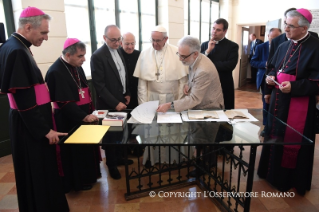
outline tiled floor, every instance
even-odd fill
[[[71,211],[78,212],[93,212],[106,211],[115,212],[128,211],[132,212],[137,211],[153,212],[162,211],[219,211],[215,205],[207,198],[201,195],[201,197],[177,198],[172,198],[146,197],[129,201],[124,200],[125,186],[125,179],[117,180],[113,180],[109,175],[105,163],[101,163],[102,176],[90,191],[74,192],[66,194]],[[317,144],[315,150],[314,169],[313,174],[312,189],[304,197],[297,195],[293,198],[286,198],[264,197],[252,198],[251,207],[251,211],[256,211],[260,212],[265,211],[319,211],[319,169],[315,168],[319,166],[319,146],[317,138]],[[18,211],[13,165],[11,155],[0,158],[0,212],[14,212]],[[235,92],[235,104],[236,108],[262,108],[259,92],[255,91],[255,84],[250,84]],[[255,174],[254,181],[253,191],[261,193],[262,191],[269,192],[276,192],[276,190],[266,182],[260,179]],[[192,192],[200,192],[201,190],[196,186],[191,186],[177,190],[183,192],[191,191]],[[257,168],[261,147],[258,148],[256,166]],[[118,168],[124,177],[124,166]]]

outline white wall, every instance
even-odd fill
[[[159,0],[159,25],[162,25],[167,29],[168,33],[169,40],[168,42],[173,45],[177,45],[178,40],[184,36],[184,0]]]
[[[286,9],[293,7],[298,8],[315,9],[319,9],[319,0],[302,0],[304,1],[296,0],[233,0],[220,0],[221,8],[221,14],[221,18],[226,18],[231,26],[232,31],[228,32],[228,38],[232,40],[240,45],[241,41],[241,27],[249,25],[252,26],[265,25],[267,21],[271,21],[273,20],[282,18],[284,13]],[[233,73],[235,88],[239,87],[238,86],[239,76],[239,66],[238,64]],[[232,12],[232,16],[224,17],[222,15],[227,13],[231,10]],[[241,46],[239,51],[241,53]]]

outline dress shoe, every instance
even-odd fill
[[[83,185],[81,189],[82,190],[88,190],[92,189],[93,186],[91,185]]]
[[[125,159],[121,159],[123,160],[118,160],[117,163],[117,165],[125,165]],[[127,159],[127,164],[129,165],[133,164],[133,160],[129,159]]]
[[[151,162],[150,160],[147,160],[144,166],[146,167],[144,168],[151,168],[152,167]]]
[[[109,167],[109,172],[111,177],[114,179],[120,179],[121,177],[121,175],[117,168],[118,167],[111,167],[110,169]]]

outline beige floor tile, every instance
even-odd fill
[[[4,196],[0,202],[0,209],[16,209],[18,208],[18,204],[16,195],[6,195],[5,198]]]
[[[135,212],[139,212],[140,210],[140,203],[126,203],[124,204],[115,204],[114,212],[128,212],[126,211]]]
[[[15,183],[0,183],[0,195],[6,195],[15,185]]]

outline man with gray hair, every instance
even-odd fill
[[[162,104],[158,106],[157,112],[166,112],[169,108],[179,112],[190,109],[224,109],[224,101],[220,82],[218,73],[214,64],[210,60],[210,59],[204,56],[200,52],[200,43],[198,39],[190,36],[184,36],[178,43],[178,52],[176,53],[180,61],[185,65],[189,66],[189,71],[188,84],[184,86],[184,95],[181,99]]]
[[[96,116],[91,114],[93,110],[93,105],[91,99],[91,93],[83,70],[81,66],[85,60],[86,48],[85,44],[76,38],[68,38],[65,42],[63,47],[62,56],[57,59],[48,70],[45,79],[49,89],[51,100],[53,102],[54,114],[57,130],[68,132],[77,125],[81,124],[83,122],[90,122],[99,121]],[[100,175],[99,157],[99,148],[94,145],[60,145],[60,153],[63,172],[62,178],[64,185],[64,191],[68,192],[71,190],[86,190],[90,189]]]
[[[177,47],[167,43],[168,38],[166,29],[161,26],[157,26],[152,30],[151,37],[152,46],[142,51],[138,60],[134,73],[135,77],[139,78],[138,87],[138,103],[141,104],[150,101],[159,100],[159,104],[179,99],[183,93],[183,87],[187,81],[187,67],[182,64],[175,55]]]
[[[308,140],[315,141],[316,109],[316,100],[315,96],[319,94],[319,68],[318,64],[319,52],[319,40],[311,35],[308,31],[310,25],[312,21],[312,15],[309,10],[301,8],[287,13],[287,18],[285,22],[285,29],[286,35],[290,40],[283,43],[279,46],[270,64],[267,64],[271,69],[266,80],[267,85],[273,88],[270,99],[269,112],[267,123],[265,130],[265,136],[272,138],[282,138],[283,144],[288,143],[298,143],[305,142],[310,144]],[[310,145],[303,145],[263,146],[258,171],[259,177],[264,178],[279,190],[283,192],[287,191],[294,187],[301,196],[311,188],[311,183],[314,155],[314,142]],[[274,84],[275,79],[279,84]],[[287,127],[281,123],[287,123]],[[308,139],[304,139],[304,135]]]
[[[49,92],[44,82],[42,74],[33,57],[30,46],[41,46],[43,40],[48,40],[49,26],[50,16],[39,9],[34,7],[28,7],[22,11],[19,20],[19,28],[0,48],[0,93],[7,93],[10,105],[9,118],[10,137],[12,146],[12,155],[14,163],[14,167],[19,209],[21,211],[60,211],[62,212],[69,211],[68,204],[63,191],[62,184],[59,178],[56,153],[56,145],[59,140],[59,136],[67,135],[67,133],[60,133],[53,130],[52,111]]]

